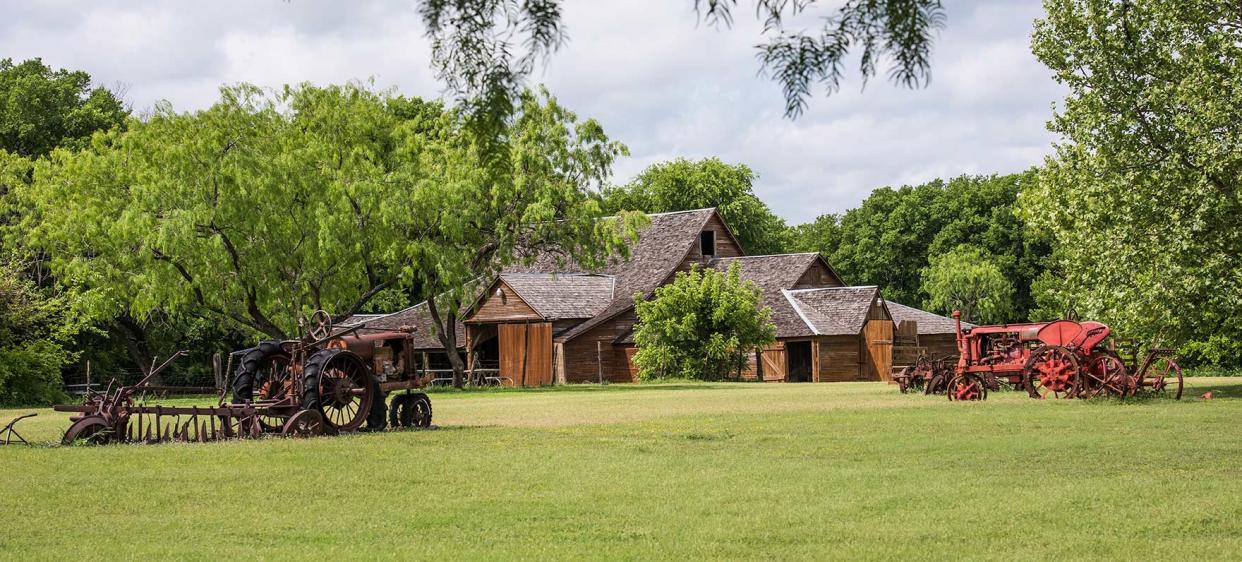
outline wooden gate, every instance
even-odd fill
[[[893,329],[893,322],[889,320],[869,320],[863,330],[865,346],[864,369],[863,375],[866,380],[877,380],[891,382]]]
[[[760,369],[763,381],[783,381],[786,377],[786,351],[782,342],[776,342],[775,344],[767,348],[762,349],[760,353]]]
[[[551,322],[498,324],[500,367],[500,376],[511,380],[513,385],[538,386],[552,384],[552,349]]]

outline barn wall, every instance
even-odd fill
[[[612,382],[634,382],[623,347],[613,346],[613,341],[631,328],[636,321],[636,314],[630,310],[593,328],[569,341],[564,343],[565,365],[565,377],[567,382],[597,382],[601,368],[603,379]],[[597,353],[597,341],[600,345]]]
[[[921,334],[919,337],[920,346],[926,349],[929,358],[936,359],[947,356],[952,356],[956,357],[958,353],[955,336],[954,334]]]
[[[713,215],[705,224],[703,231],[711,230],[715,233],[716,249],[716,258],[736,257],[745,255],[744,251],[734,238],[729,233],[717,215]],[[681,270],[688,270],[692,264],[702,264],[703,256],[699,246],[698,235],[696,234],[690,252],[679,268]]]
[[[860,336],[856,335],[846,335],[844,336],[820,336],[819,345],[819,370],[821,382],[859,381],[861,377],[861,357],[860,352],[863,348]]]
[[[491,290],[484,301],[473,315],[466,319],[466,323],[487,323],[538,320],[542,320],[541,316],[537,313],[514,292],[507,284],[500,282],[495,289]]]
[[[843,285],[818,258],[799,279],[792,289],[802,289],[819,288],[838,287]]]
[[[865,347],[864,367],[862,373],[865,380],[891,381],[893,324],[890,320],[884,319],[867,321],[863,331]]]
[[[524,380],[526,386],[539,386],[553,383],[551,324],[546,322],[538,323],[518,323],[502,324],[498,326],[498,331],[500,358],[500,376],[512,380],[514,385],[522,385]]]

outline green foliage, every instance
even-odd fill
[[[75,357],[63,347],[80,326],[72,320],[69,303],[64,296],[50,294],[41,290],[24,275],[25,266],[6,261],[0,264],[0,404],[11,405],[48,404],[61,397],[61,368]]]
[[[1023,209],[1032,224],[1055,237],[1054,269],[1040,296],[1044,307],[1054,309],[1072,305],[1081,315],[1106,321],[1121,333],[1152,339],[1163,333],[1165,345],[1187,343],[1195,358],[1242,366],[1237,342],[1242,341],[1242,278],[1238,259],[1242,252],[1242,124],[1242,25],[1235,2],[1217,0],[1199,1],[1046,0],[1047,17],[1037,22],[1031,48],[1070,92],[1049,126],[1062,137],[1034,187],[1023,194]]]
[[[1002,176],[960,176],[946,182],[939,180],[916,186],[876,189],[860,206],[841,215],[823,215],[813,223],[794,228],[791,250],[820,252],[850,284],[879,284],[887,298],[905,304],[935,308],[924,285],[923,271],[929,266],[933,257],[950,252],[962,244],[969,244],[981,250],[1013,286],[1012,304],[1005,308],[1012,311],[1001,320],[1020,320],[1028,318],[1034,305],[1030,295],[1030,285],[1043,269],[1042,263],[1050,250],[1044,235],[1028,227],[1017,211],[1017,195],[1035,183],[1034,170]]]
[[[964,321],[983,324],[1000,322],[1010,317],[1011,313],[1013,286],[987,254],[975,246],[964,244],[948,252],[932,256],[928,267],[923,270],[923,289],[929,296],[928,303],[933,310],[946,314],[956,310],[961,311]]]
[[[343,315],[359,311],[377,295],[391,302],[394,289],[414,301],[448,292],[449,300],[460,300],[468,282],[524,257],[524,249],[552,249],[588,265],[622,244],[635,225],[629,220],[598,224],[599,206],[593,197],[623,147],[608,140],[595,121],[579,121],[545,92],[526,92],[519,98],[519,110],[495,137],[482,138],[455,113],[437,103],[401,98],[357,84],[321,88],[305,85],[274,92],[247,85],[222,88],[220,100],[207,110],[180,114],[164,104],[146,121],[131,121],[128,130],[97,134],[82,152],[58,150],[37,166],[34,184],[18,192],[33,212],[27,217],[28,244],[52,252],[51,266],[62,282],[84,289],[83,300],[98,319],[127,312],[141,319],[156,311],[176,316],[203,317],[281,338],[293,332],[297,317],[319,307]]]
[[[771,309],[762,306],[761,292],[752,282],[740,280],[737,264],[732,264],[727,273],[694,267],[690,271],[678,273],[674,282],[658,288],[653,299],[645,300],[638,294],[635,298],[639,321],[635,328],[635,342],[639,349],[633,359],[640,368],[639,377],[644,380],[671,378],[721,380],[735,376],[753,350],[774,340],[776,327],[770,322]]]
[[[104,87],[91,87],[89,74],[83,71],[53,70],[37,58],[14,64],[12,59],[0,59],[0,149],[26,157],[33,158],[45,155],[58,146],[81,146],[94,131],[107,129],[123,124],[127,113],[120,100]]]
[[[838,6],[823,7],[806,0],[756,0],[755,17],[763,23],[763,34],[769,42],[757,46],[761,69],[783,86],[786,116],[800,116],[817,83],[829,94],[836,92],[844,75],[844,67],[851,54],[858,56],[858,70],[864,81],[876,75],[882,59],[892,61],[888,74],[893,81],[911,88],[928,83],[933,31],[944,26],[945,16],[940,0],[850,0]],[[506,114],[524,79],[534,70],[536,62],[545,59],[567,42],[568,34],[562,23],[562,0],[476,0],[472,1],[420,0],[419,12],[432,43],[432,62],[438,76],[485,120]],[[736,0],[693,0],[695,10],[711,25],[731,26]],[[819,12],[821,27],[809,33],[797,25],[786,27],[787,21],[802,22],[809,12]]]
[[[711,207],[716,207],[747,253],[757,255],[781,253],[788,244],[788,231],[784,221],[773,213],[753,192],[753,183],[757,175],[744,164],[730,165],[715,157],[695,161],[680,159],[651,165],[626,186],[611,186],[605,190],[604,209],[612,213],[629,210],[651,213],[690,210]]]

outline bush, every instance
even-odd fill
[[[737,264],[733,264],[726,273],[696,268],[678,274],[673,283],[657,288],[653,300],[645,301],[636,296],[636,308],[639,319],[635,329],[635,341],[639,348],[633,360],[639,367],[639,378],[645,380],[674,378],[708,380],[722,380],[735,375],[744,365],[751,350],[774,341],[776,330],[770,320],[771,309],[761,306],[761,292],[752,282],[740,282]]]

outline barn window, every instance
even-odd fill
[[[702,231],[700,235],[700,243],[701,255],[707,257],[716,256],[715,237],[714,231],[708,230],[710,231]]]

